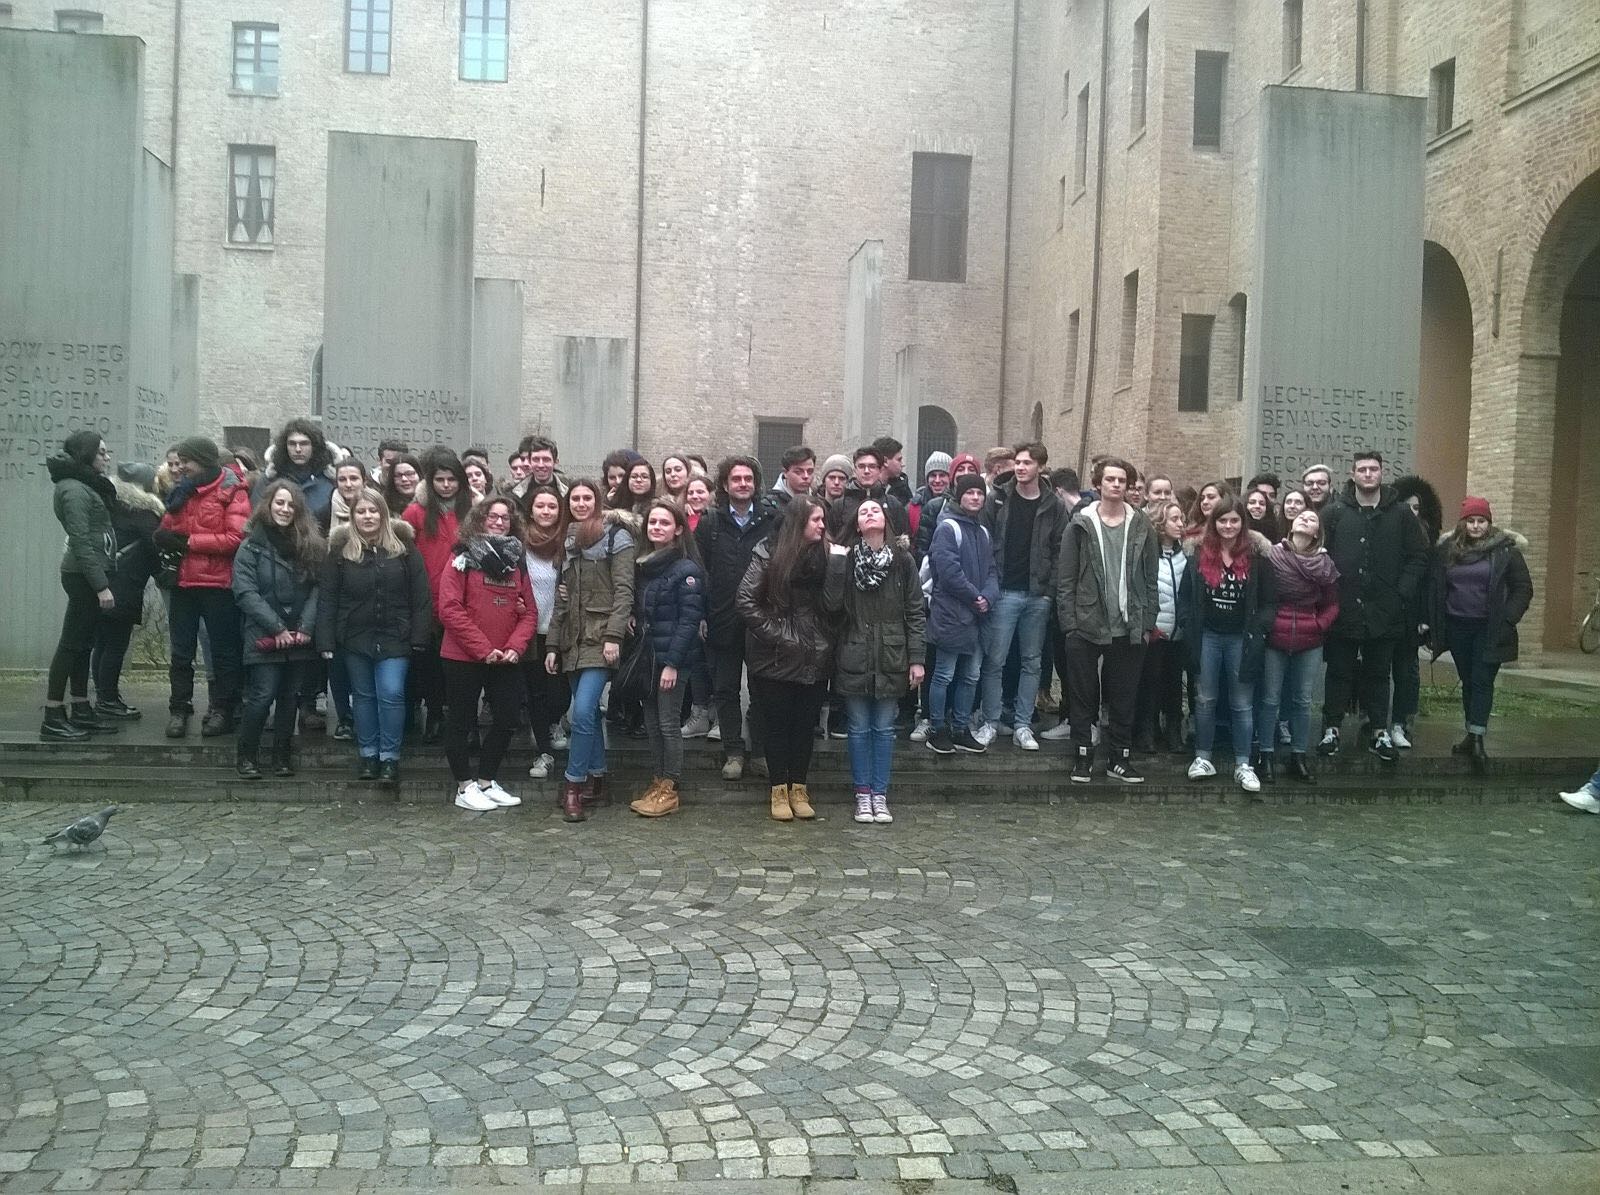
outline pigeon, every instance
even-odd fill
[[[44,842],[48,844],[64,839],[69,845],[83,847],[100,838],[112,816],[119,811],[119,807],[113,805],[93,814],[81,817],[69,825],[45,838]]]

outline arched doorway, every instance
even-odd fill
[[[924,481],[923,466],[928,456],[937,450],[953,456],[957,453],[957,428],[954,418],[941,407],[934,405],[919,406],[915,462],[914,467],[919,484]]]
[[[1471,302],[1462,271],[1451,253],[1433,241],[1424,242],[1421,347],[1421,385],[1416,414],[1416,472],[1435,486],[1445,512],[1454,512],[1467,491],[1468,437],[1471,416],[1473,332]]]
[[[1036,403],[1033,408],[1030,423],[1030,439],[1036,442],[1041,442],[1044,437],[1044,409],[1042,403]]]

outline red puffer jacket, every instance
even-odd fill
[[[179,566],[178,588],[231,589],[234,557],[243,540],[244,530],[252,510],[248,485],[232,470],[223,468],[215,480],[196,489],[179,509],[164,514],[160,528],[187,535],[187,550]]]
[[[1338,570],[1329,555],[1323,551],[1307,556],[1296,553],[1283,541],[1271,548],[1268,559],[1276,575],[1278,602],[1267,644],[1275,650],[1294,653],[1322,646],[1339,613]]]
[[[519,565],[514,574],[502,582],[491,581],[479,568],[457,569],[452,563],[445,566],[437,587],[436,606],[445,630],[439,656],[447,660],[479,662],[492,650],[513,649],[520,655],[525,654],[537,628],[538,614],[527,570]]]

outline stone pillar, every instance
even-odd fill
[[[485,448],[490,453],[493,470],[498,478],[507,469],[507,457],[522,436],[523,284],[519,279],[476,279],[474,296],[471,443]]]
[[[882,270],[883,242],[869,239],[849,259],[846,302],[844,403],[842,429],[847,452],[877,436],[882,308]]]
[[[569,477],[596,476],[605,453],[631,440],[630,374],[629,341],[625,338],[558,336],[554,348],[553,437],[559,445],[564,469]]]

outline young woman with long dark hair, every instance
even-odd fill
[[[572,685],[571,733],[561,801],[565,821],[573,822],[585,820],[585,803],[609,803],[604,733],[599,710],[601,695],[619,658],[632,611],[636,548],[632,534],[609,512],[601,511],[602,492],[595,480],[581,479],[571,482],[566,496],[568,520],[561,575],[544,664],[550,674],[566,673]]]
[[[1188,511],[1188,520],[1185,536],[1186,542],[1197,541],[1204,535],[1208,518],[1216,506],[1223,498],[1232,496],[1232,492],[1226,481],[1218,480],[1204,484],[1198,491],[1192,505]]]
[[[398,517],[418,498],[418,492],[422,477],[422,464],[418,458],[406,453],[393,461],[384,471],[382,492],[389,510],[393,516]]]
[[[1259,488],[1249,492],[1244,496],[1246,529],[1264,537],[1268,544],[1277,544],[1285,535],[1283,523],[1268,494]]]
[[[1258,777],[1269,784],[1274,779],[1276,747],[1274,740],[1281,706],[1286,706],[1290,736],[1289,777],[1305,784],[1316,783],[1309,765],[1312,707],[1315,692],[1322,680],[1323,644],[1339,613],[1338,570],[1324,548],[1320,513],[1307,506],[1297,514],[1287,536],[1271,548],[1266,560],[1274,575],[1277,605],[1264,656],[1255,724],[1260,743]]]
[[[417,489],[417,498],[401,515],[415,532],[415,543],[426,564],[437,616],[442,573],[452,559],[461,527],[474,503],[464,467],[454,451],[437,447],[426,452],[422,461],[422,480]],[[434,646],[419,659],[415,679],[416,695],[428,707],[423,742],[438,743],[444,731],[446,692],[438,648],[442,641],[442,627],[436,635]]]
[[[534,595],[538,618],[534,646],[524,654],[522,666],[528,715],[536,757],[528,773],[533,779],[548,779],[554,766],[554,727],[566,709],[569,695],[565,681],[545,670],[545,659],[557,596],[566,532],[565,502],[555,485],[534,485],[523,496],[523,538],[525,546],[525,563]]]
[[[671,498],[683,505],[685,504],[687,486],[693,473],[686,457],[678,454],[670,454],[662,460],[660,474],[660,496]]]
[[[824,697],[837,637],[834,618],[825,609],[823,587],[830,573],[843,583],[846,549],[827,543],[825,506],[812,497],[794,496],[773,538],[757,545],[735,596],[735,608],[746,629],[746,662],[754,706],[758,707],[769,774],[771,817],[777,821],[814,818],[808,787],[814,730]]]
[[[268,714],[275,708],[272,768],[276,776],[293,776],[292,739],[296,723],[296,707],[305,673],[316,658],[313,636],[317,615],[317,588],[328,547],[299,487],[292,481],[279,479],[266,482],[233,563],[232,590],[241,618],[246,687],[236,753],[236,770],[243,779],[261,779],[258,752]]]

